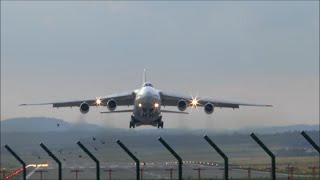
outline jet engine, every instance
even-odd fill
[[[210,103],[206,103],[208,104],[205,104],[204,109],[205,113],[208,114],[212,114],[214,110],[214,105]]]
[[[107,102],[107,107],[110,111],[114,111],[117,107],[117,102],[115,100],[111,99]]]
[[[187,103],[184,99],[180,99],[182,100],[179,100],[177,104],[177,108],[181,111],[185,111],[187,107]]]
[[[84,102],[80,104],[80,112],[83,114],[85,114],[89,112],[90,106],[85,102]]]

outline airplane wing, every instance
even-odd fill
[[[272,105],[262,104],[246,103],[229,101],[212,99],[208,98],[201,98],[197,97],[198,101],[198,106],[204,106],[205,104],[210,103],[214,105],[214,107],[229,108],[239,108],[239,106],[255,106],[268,107],[272,107]],[[191,102],[193,99],[193,97],[192,96],[182,95],[176,93],[161,91],[159,91],[161,97],[162,105],[167,106],[177,106],[179,100],[180,101],[182,99],[186,100],[188,104],[188,106],[192,106]]]
[[[109,95],[110,96],[99,97],[102,106],[106,106],[108,101],[111,99],[115,100],[116,101],[118,106],[126,106],[133,105],[136,92],[137,91],[131,91],[125,93]],[[20,104],[20,106],[37,105],[51,105],[55,108],[66,107],[71,107],[75,106],[79,107],[83,102],[85,102],[90,106],[97,106],[97,98],[91,98],[93,99],[80,100],[74,101],[54,102],[49,103],[29,104]]]
[[[100,112],[101,114],[106,113],[127,113],[128,112],[132,113],[133,111],[133,109],[128,109],[130,110],[122,110],[112,111]]]

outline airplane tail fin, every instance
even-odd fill
[[[145,83],[147,79],[146,78],[146,69],[144,69],[143,76],[143,83]]]

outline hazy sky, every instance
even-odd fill
[[[17,117],[45,116],[65,119],[70,122],[84,121],[115,127],[128,128],[130,114],[98,114],[107,108],[92,108],[87,115],[81,115],[78,108],[53,109],[49,106],[39,107],[19,107],[18,104],[83,99],[136,89],[141,86],[143,68],[148,68],[148,79],[159,89],[190,93],[213,98],[249,102],[272,104],[274,108],[243,107],[237,110],[227,109],[216,109],[212,115],[206,115],[202,108],[187,115],[164,114],[165,127],[202,128],[206,127],[227,128],[234,128],[250,126],[270,126],[296,124],[319,124],[319,2],[292,2],[288,1],[280,2],[219,2],[113,2],[60,2],[48,1],[46,2],[1,2],[1,120]]]

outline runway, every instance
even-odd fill
[[[188,179],[198,179],[198,171],[194,169],[201,168],[201,178],[214,179],[222,179],[224,172],[222,166],[210,166],[195,164],[183,164],[183,178]],[[170,170],[168,169],[173,169],[172,175],[173,179],[178,179],[177,165],[161,165],[157,164],[155,165],[141,165],[140,170],[141,168],[140,175],[145,179],[170,179]],[[100,169],[100,179],[109,179],[109,175],[110,175],[108,170],[112,169],[111,175],[112,179],[135,179],[136,175],[135,166],[134,164],[130,165],[123,165],[101,166]],[[88,167],[80,166],[72,166],[63,168],[62,173],[62,179],[75,179],[92,180],[96,179],[96,170],[94,166],[86,166]],[[38,171],[41,169],[47,171],[42,174],[42,180],[49,179],[56,179],[58,176],[58,171],[56,167],[49,167],[47,168],[39,168]],[[241,169],[229,169],[229,178],[248,178],[248,171]],[[269,179],[270,175],[270,172],[255,171],[251,171],[251,178]],[[40,180],[40,173],[38,172],[30,175],[28,179],[31,180]],[[277,177],[281,177],[283,178],[287,177],[287,174],[279,174],[278,172]]]

